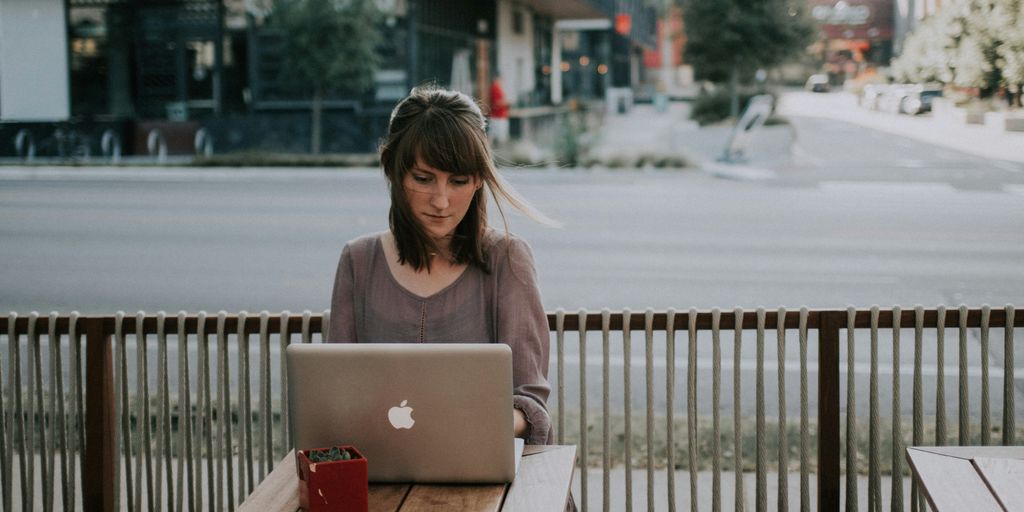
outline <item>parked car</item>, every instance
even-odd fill
[[[865,87],[864,93],[860,101],[862,107],[894,114],[907,114],[914,115],[930,111],[933,99],[942,95],[941,86],[926,84],[894,84],[890,85],[877,85]]]
[[[932,100],[936,97],[942,97],[942,87],[917,84],[909,88],[901,100],[899,110],[902,113],[913,115],[931,111],[932,107]]]
[[[828,77],[826,74],[812,74],[805,83],[805,89],[806,89],[812,92],[828,92],[830,88]]]

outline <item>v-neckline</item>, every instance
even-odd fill
[[[437,297],[443,294],[457,285],[466,275],[469,268],[468,264],[453,281],[435,292],[425,296],[415,293],[402,284],[395,275],[391,266],[391,262],[385,249],[383,238],[389,234],[385,232],[378,236],[376,241],[378,251],[384,261],[384,264],[387,274],[394,285],[404,293],[420,301],[427,301]]]

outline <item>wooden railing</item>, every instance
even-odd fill
[[[838,510],[841,502],[843,411],[856,412],[855,349],[865,344],[855,334],[870,332],[868,499],[880,510],[880,461],[889,461],[893,475],[890,508],[902,511],[902,445],[952,442],[946,433],[944,343],[947,328],[959,332],[957,444],[1015,444],[1015,429],[1013,327],[1024,327],[1024,317],[1007,308],[909,309],[674,311],[549,313],[553,358],[551,410],[561,443],[578,443],[581,467],[590,467],[592,454],[603,468],[601,508],[609,510],[610,470],[615,463],[648,470],[646,504],[653,511],[656,470],[668,473],[664,499],[675,509],[675,390],[685,389],[687,450],[691,509],[709,508],[697,497],[709,492],[712,510],[724,508],[722,494],[748,499],[742,477],[744,464],[754,460],[756,509],[766,509],[768,471],[774,467],[779,475],[777,505],[788,508],[790,451],[799,455],[800,509]],[[287,388],[282,353],[289,343],[322,341],[324,314],[221,314],[78,316],[29,314],[0,317],[0,341],[7,343],[0,378],[0,465],[4,512],[41,502],[43,509],[234,509],[288,449]],[[633,338],[636,332],[644,333],[643,349],[645,434],[635,436],[633,428]],[[847,414],[845,427],[847,498],[857,510],[858,428],[855,414]],[[904,433],[900,401],[901,356],[914,353],[912,434]],[[732,353],[733,446],[721,446],[728,427],[721,422],[723,350]],[[799,355],[800,419],[787,418],[786,356],[795,338]],[[878,369],[893,373],[892,426],[884,439],[894,446],[883,458]],[[937,349],[935,420],[925,425],[922,353]],[[742,354],[752,338],[756,356],[754,415],[742,413]],[[768,418],[764,358],[772,348],[776,354],[777,417]],[[589,415],[588,366],[601,365],[602,409],[600,417]],[[699,446],[711,435],[712,488],[698,489]],[[992,426],[989,382],[1002,376],[1002,417]],[[969,415],[971,368],[980,368],[980,417]],[[879,332],[892,333],[892,367],[887,369],[878,362]],[[989,369],[989,331],[1001,333],[1002,367]],[[722,493],[722,464],[731,465],[736,477],[732,493]],[[697,355],[711,353],[711,384],[697,378],[701,363]],[[845,403],[840,393],[844,330],[846,335],[847,394]],[[579,505],[586,511],[589,499],[587,471],[581,471]],[[969,333],[979,339],[978,367],[969,365]],[[754,452],[743,450],[743,430],[753,418]],[[785,427],[799,425],[799,447],[789,449]],[[664,357],[664,383],[655,392],[656,357]],[[634,503],[631,471],[625,471],[626,509]],[[768,422],[775,424],[777,453],[768,454]],[[913,332],[913,350],[900,347],[900,333]],[[622,389],[623,407],[614,412],[610,394]],[[809,376],[817,367],[817,399],[810,396]],[[622,365],[622,383],[612,382],[610,365]],[[566,362],[578,365],[576,380],[567,378]],[[656,395],[664,391],[664,410],[656,412]],[[585,435],[593,421],[601,421],[601,431]],[[816,474],[816,496],[810,496],[810,474]],[[686,371],[686,382],[677,387],[676,373]],[[817,350],[817,364],[808,361],[809,348]],[[936,432],[933,440],[924,439],[925,427]],[[711,387],[710,396],[697,394],[698,387]],[[641,449],[644,460],[634,460],[633,448]],[[626,439],[623,447],[612,447],[614,438]],[[923,343],[926,336],[935,335],[934,347]],[[706,418],[710,402],[711,426],[698,422]],[[685,355],[677,356],[676,345],[684,343]],[[251,370],[258,384],[253,398]],[[918,510],[915,491],[909,509]],[[37,475],[44,493],[36,496]],[[671,448],[658,452],[656,440]],[[773,345],[764,340],[774,330]],[[254,352],[259,366],[249,363]],[[600,352],[594,343],[600,332]]]

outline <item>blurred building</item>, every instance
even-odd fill
[[[894,0],[810,0],[811,15],[819,25],[819,38],[810,51],[820,56],[832,83],[837,85],[860,74],[882,66],[887,66],[893,56],[894,18]]]
[[[217,151],[261,149],[303,152],[308,146],[309,99],[286,88],[281,81],[281,39],[266,22],[268,14],[253,0],[0,0],[0,155],[13,155],[13,134],[26,129],[41,154],[64,151],[62,137],[73,134],[98,154],[103,133],[110,131],[119,137],[124,153],[145,153],[149,133],[156,127],[165,137],[172,152],[192,152],[195,133],[202,127],[215,138]],[[604,98],[608,90],[631,89],[642,82],[642,54],[654,41],[654,12],[640,0],[376,0],[385,15],[380,28],[385,36],[379,50],[383,62],[372,89],[361,95],[328,97],[325,107],[325,151],[373,151],[394,103],[415,85],[430,82],[463,90],[485,100],[492,75],[499,72],[513,106],[513,123],[525,126],[538,111],[555,112],[567,97]]]

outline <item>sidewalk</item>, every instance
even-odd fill
[[[763,179],[775,176],[774,168],[785,167],[792,159],[790,147],[796,137],[792,127],[787,125],[762,126],[748,141],[747,154],[756,165],[726,164],[718,162],[732,133],[734,123],[726,122],[701,127],[689,118],[691,104],[686,102],[670,102],[667,111],[659,112],[651,105],[637,104],[626,114],[607,113],[597,141],[591,153],[603,161],[646,154],[681,156],[691,166],[707,174],[733,179]]]
[[[859,108],[856,95],[843,92],[825,94],[792,91],[782,94],[777,111],[784,116],[801,116],[834,119],[906,137],[987,158],[1024,163],[1024,132],[1002,132],[979,125],[957,124],[934,119],[930,114],[916,116],[891,114]]]

